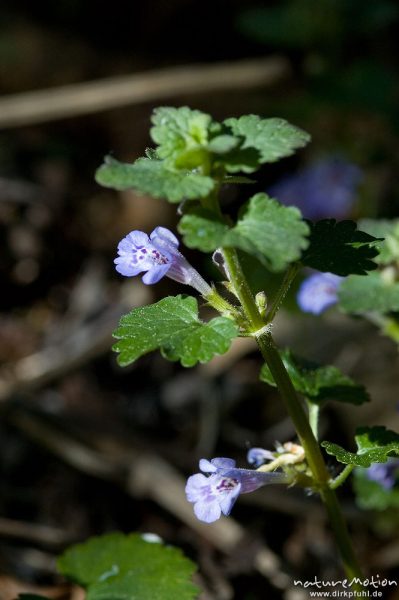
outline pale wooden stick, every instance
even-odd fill
[[[203,64],[166,68],[137,74],[115,77],[89,82],[10,95],[0,98],[0,128],[8,128],[46,122],[59,119],[94,113],[119,107],[152,101],[156,101],[192,93],[206,93],[210,91],[269,86],[289,73],[289,62],[281,56],[267,58],[251,59],[234,62],[224,62],[211,65]]]

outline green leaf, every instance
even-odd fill
[[[235,227],[224,235],[223,246],[234,246],[255,256],[272,271],[283,271],[288,264],[297,260],[308,244],[307,236],[309,229],[307,225],[302,219],[300,211],[294,207],[285,207],[275,200],[270,198],[265,193],[258,193],[249,200]]]
[[[126,366],[149,352],[160,349],[164,357],[172,361],[180,360],[182,365],[186,367],[194,366],[197,362],[204,363],[209,361],[216,355],[224,354],[229,349],[232,339],[238,335],[238,328],[232,320],[224,317],[217,317],[206,323],[198,319],[198,307],[196,299],[192,297],[179,295],[175,297],[167,297],[154,304],[134,309],[128,314],[122,317],[118,328],[114,333],[114,337],[120,340],[113,346],[114,350],[120,353],[118,361],[121,366]]]
[[[285,157],[292,155],[297,149],[305,146],[311,140],[310,135],[297,127],[292,125],[283,119],[275,118],[263,119],[256,115],[248,115],[238,118],[230,118],[224,121],[224,125],[231,129],[233,135],[242,137],[244,141],[242,149],[252,149],[259,152],[259,164],[273,162]]]
[[[336,366],[319,366],[313,363],[297,357],[292,354],[288,349],[280,352],[281,357],[296,391],[308,398],[309,402],[320,403],[328,399],[359,405],[370,400],[367,392],[363,386],[355,383],[351,378],[345,375]],[[261,370],[260,379],[270,385],[276,387],[273,377],[266,363]]]
[[[235,227],[231,228],[215,219],[209,212],[197,209],[188,214],[184,215],[179,224],[178,230],[184,235],[184,241],[187,246],[205,251],[212,251],[219,247],[235,247],[245,251],[255,256],[272,271],[283,271],[287,265],[300,257],[301,252],[307,245],[308,225],[302,220],[300,211],[296,208],[283,206],[263,193],[259,193],[252,197],[245,207]]]
[[[227,153],[223,156],[219,156],[217,162],[222,164],[225,170],[229,173],[237,173],[242,172],[250,174],[259,169],[261,162],[261,156],[259,151],[254,148],[247,148],[239,147]]]
[[[228,225],[219,221],[212,212],[201,208],[196,208],[182,217],[178,225],[178,230],[184,237],[184,242],[187,247],[198,249],[204,252],[211,252],[223,244],[224,235],[229,231]]]
[[[356,501],[359,507],[365,510],[377,510],[382,511],[391,508],[399,508],[399,488],[395,487],[391,489],[386,489],[376,481],[374,481],[368,478],[365,469],[359,468],[354,469],[353,486],[356,496]]]
[[[378,264],[387,265],[392,262],[399,260],[399,219],[393,220],[382,219],[380,220],[364,219],[358,222],[361,229],[378,238],[384,238],[384,242],[381,242],[379,255],[374,259]]]
[[[377,265],[371,260],[378,255],[377,245],[379,240],[364,232],[356,229],[356,223],[348,220],[337,222],[333,219],[327,219],[314,223],[309,223],[311,229],[309,246],[305,251],[301,260],[303,264],[320,271],[333,273],[342,276],[353,274],[364,275],[368,271],[376,269]]]
[[[150,131],[152,139],[158,144],[157,153],[158,158],[173,162],[183,153],[207,145],[209,135],[209,131],[212,121],[210,115],[197,110],[192,110],[186,106],[177,108],[173,107],[161,107],[154,110],[152,120],[153,126]]]
[[[198,596],[199,590],[191,581],[192,576],[196,569],[195,565],[181,553],[179,549],[159,543],[149,543],[137,534],[124,535],[120,533],[112,533],[99,537],[95,537],[84,543],[69,548],[58,560],[58,568],[64,576],[84,587],[87,591],[86,600],[177,600],[192,600]]]
[[[361,467],[368,467],[373,463],[385,463],[390,455],[399,455],[399,434],[389,430],[382,426],[376,426],[374,427],[363,427],[358,429],[356,433],[355,440],[358,448],[357,453],[349,452],[338,445],[327,441],[322,442],[322,446],[326,449],[327,453],[334,456],[340,462],[346,464],[350,464]]]
[[[95,177],[97,182],[101,185],[119,190],[134,189],[157,198],[165,198],[174,204],[186,199],[194,199],[207,196],[214,187],[214,181],[209,177],[185,170],[169,170],[162,161],[145,158],[140,158],[131,164],[121,163],[111,157],[106,157],[104,164],[97,171]]]
[[[384,314],[393,311],[399,311],[399,282],[392,279],[389,273],[379,272],[370,273],[367,277],[352,275],[342,282],[339,288],[338,293],[339,306],[345,311],[351,313],[359,313],[372,311]]]
[[[221,134],[213,138],[208,144],[207,149],[211,152],[215,154],[225,154],[232,151],[234,149],[240,144],[240,140],[237,137],[225,134]]]

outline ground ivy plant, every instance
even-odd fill
[[[365,389],[335,367],[316,365],[292,354],[289,350],[277,348],[272,335],[272,323],[293,280],[304,267],[315,271],[302,282],[297,299],[302,310],[319,314],[336,302],[345,312],[379,316],[386,329],[393,328],[390,312],[399,310],[399,232],[397,224],[364,222],[359,230],[355,222],[330,219],[313,222],[304,219],[298,207],[285,206],[265,193],[250,194],[255,172],[263,165],[288,157],[311,141],[308,133],[282,119],[248,115],[217,122],[208,114],[185,107],[162,107],[154,110],[150,134],[155,146],[133,163],[122,163],[108,156],[95,175],[98,184],[119,190],[132,189],[178,205],[179,222],[175,233],[159,224],[150,234],[136,230],[127,233],[118,246],[116,270],[127,278],[141,274],[144,284],[156,284],[164,275],[191,288],[191,295],[169,296],[153,304],[136,308],[122,318],[115,334],[119,365],[125,366],[158,349],[165,358],[189,368],[228,351],[234,337],[248,335],[256,341],[264,363],[259,378],[269,385],[276,386],[296,429],[297,439],[271,449],[251,448],[246,456],[251,468],[238,468],[232,458],[222,457],[200,460],[200,472],[187,479],[186,494],[198,519],[208,523],[229,514],[240,493],[248,493],[266,484],[301,485],[319,495],[326,507],[346,574],[351,579],[362,575],[335,492],[354,468],[364,470],[379,464],[383,465],[399,452],[399,435],[382,427],[360,428],[355,437],[356,449],[347,450],[330,441],[319,441],[318,414],[329,400],[359,405],[370,400]],[[159,575],[142,571],[137,581],[127,568],[122,546],[136,545],[132,557],[154,551],[135,538],[125,539],[108,537],[71,550],[60,562],[64,574],[86,586],[90,600],[106,598],[113,584],[112,598],[134,599],[140,585],[140,598],[169,598],[166,592],[158,596],[151,578]],[[280,286],[272,297],[268,289],[251,290],[241,260],[248,253],[280,279]],[[181,240],[186,247],[212,255],[224,278],[221,284],[208,283],[180,252]],[[170,567],[170,597],[192,598],[193,589],[187,581],[191,566],[187,563]],[[244,185],[248,196],[234,220],[224,209],[220,191],[230,185]],[[213,308],[216,314],[205,322],[199,314],[199,303]],[[122,563],[108,564],[106,556],[111,545]],[[166,549],[162,560],[175,560],[173,549]],[[333,477],[325,459],[338,461],[331,471],[340,473]],[[155,548],[161,561],[162,547]]]

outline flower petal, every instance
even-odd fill
[[[197,518],[203,522],[210,523],[215,521],[220,518],[221,514],[221,507],[216,499],[210,502],[198,501],[194,506],[194,512]]]
[[[166,275],[170,267],[170,264],[164,264],[162,265],[153,265],[143,277],[142,280],[146,285],[150,285],[158,282],[162,277]]]
[[[163,227],[156,227],[153,231],[150,236],[151,241],[154,242],[157,238],[167,243],[173,245],[177,249],[179,245],[179,242],[175,235],[168,229]]]
[[[257,467],[265,462],[270,460],[274,460],[275,456],[274,456],[273,452],[262,448],[254,447],[249,450],[247,454],[247,462]]]
[[[211,464],[215,466],[218,469],[232,469],[236,466],[236,461],[230,458],[218,457],[215,458],[211,460]]]
[[[298,304],[303,311],[318,315],[337,302],[337,294],[339,286],[343,278],[331,273],[315,273],[304,280],[301,285],[297,297]]]
[[[278,198],[280,202],[286,205],[294,205],[301,209],[304,217],[314,220],[333,217],[339,220],[343,219],[349,215],[356,200],[358,185],[362,178],[362,173],[357,166],[337,157],[329,157],[326,159],[313,163],[296,174],[283,178],[268,190],[269,195]]]
[[[134,230],[127,235],[125,239],[129,242],[132,246],[137,247],[147,246],[150,242],[150,238],[147,234],[143,232],[138,230]]]
[[[202,474],[198,473],[189,477],[185,489],[186,495],[188,502],[195,502],[203,500],[212,496],[212,491],[207,477]]]
[[[214,464],[206,459],[200,459],[199,464],[199,466],[200,470],[206,473],[211,473],[216,472],[217,468]]]
[[[125,276],[134,276],[138,274],[144,270],[141,266],[133,265],[132,266],[131,257],[132,256],[126,255],[118,257],[114,260],[116,271]]]
[[[236,487],[227,493],[225,493],[222,497],[218,498],[219,504],[221,508],[222,513],[227,516],[229,515],[241,491],[241,486],[239,482]]]

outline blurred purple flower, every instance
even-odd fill
[[[164,275],[178,282],[192,286],[203,295],[208,295],[211,291],[210,287],[201,276],[188,262],[178,249],[179,243],[174,234],[168,229],[158,226],[149,236],[143,232],[135,230],[122,239],[118,246],[118,256],[114,261],[117,271],[121,274],[128,277],[135,276],[142,272],[146,272],[141,281],[147,285],[157,283]]]
[[[285,473],[277,472],[269,473],[248,469],[235,468],[235,461],[229,458],[215,458],[210,461],[202,458],[199,463],[200,470],[210,475],[206,476],[201,473],[189,476],[185,490],[188,501],[194,503],[194,513],[198,519],[207,523],[213,522],[220,518],[221,514],[229,515],[239,494],[252,492],[262,486],[274,483],[289,483],[290,479]]]
[[[357,166],[339,158],[328,158],[316,162],[301,170],[297,174],[285,177],[272,186],[268,191],[271,196],[276,197],[282,204],[298,206],[305,218],[315,220],[322,219],[327,217],[339,219],[345,218],[349,214],[356,199],[357,188],[362,178],[362,172]]]
[[[306,278],[301,284],[297,296],[297,302],[302,311],[318,315],[337,302],[337,294],[340,284],[344,278],[330,273],[315,273]]]
[[[366,475],[368,479],[375,482],[379,484],[386,490],[391,490],[394,486],[396,482],[397,478],[399,474],[399,459],[395,458],[390,458],[387,463],[373,463],[370,467],[366,469]]]
[[[253,447],[248,451],[247,456],[247,462],[257,468],[263,464],[267,461],[271,461],[275,459],[275,454],[268,450],[261,448],[257,447]]]

